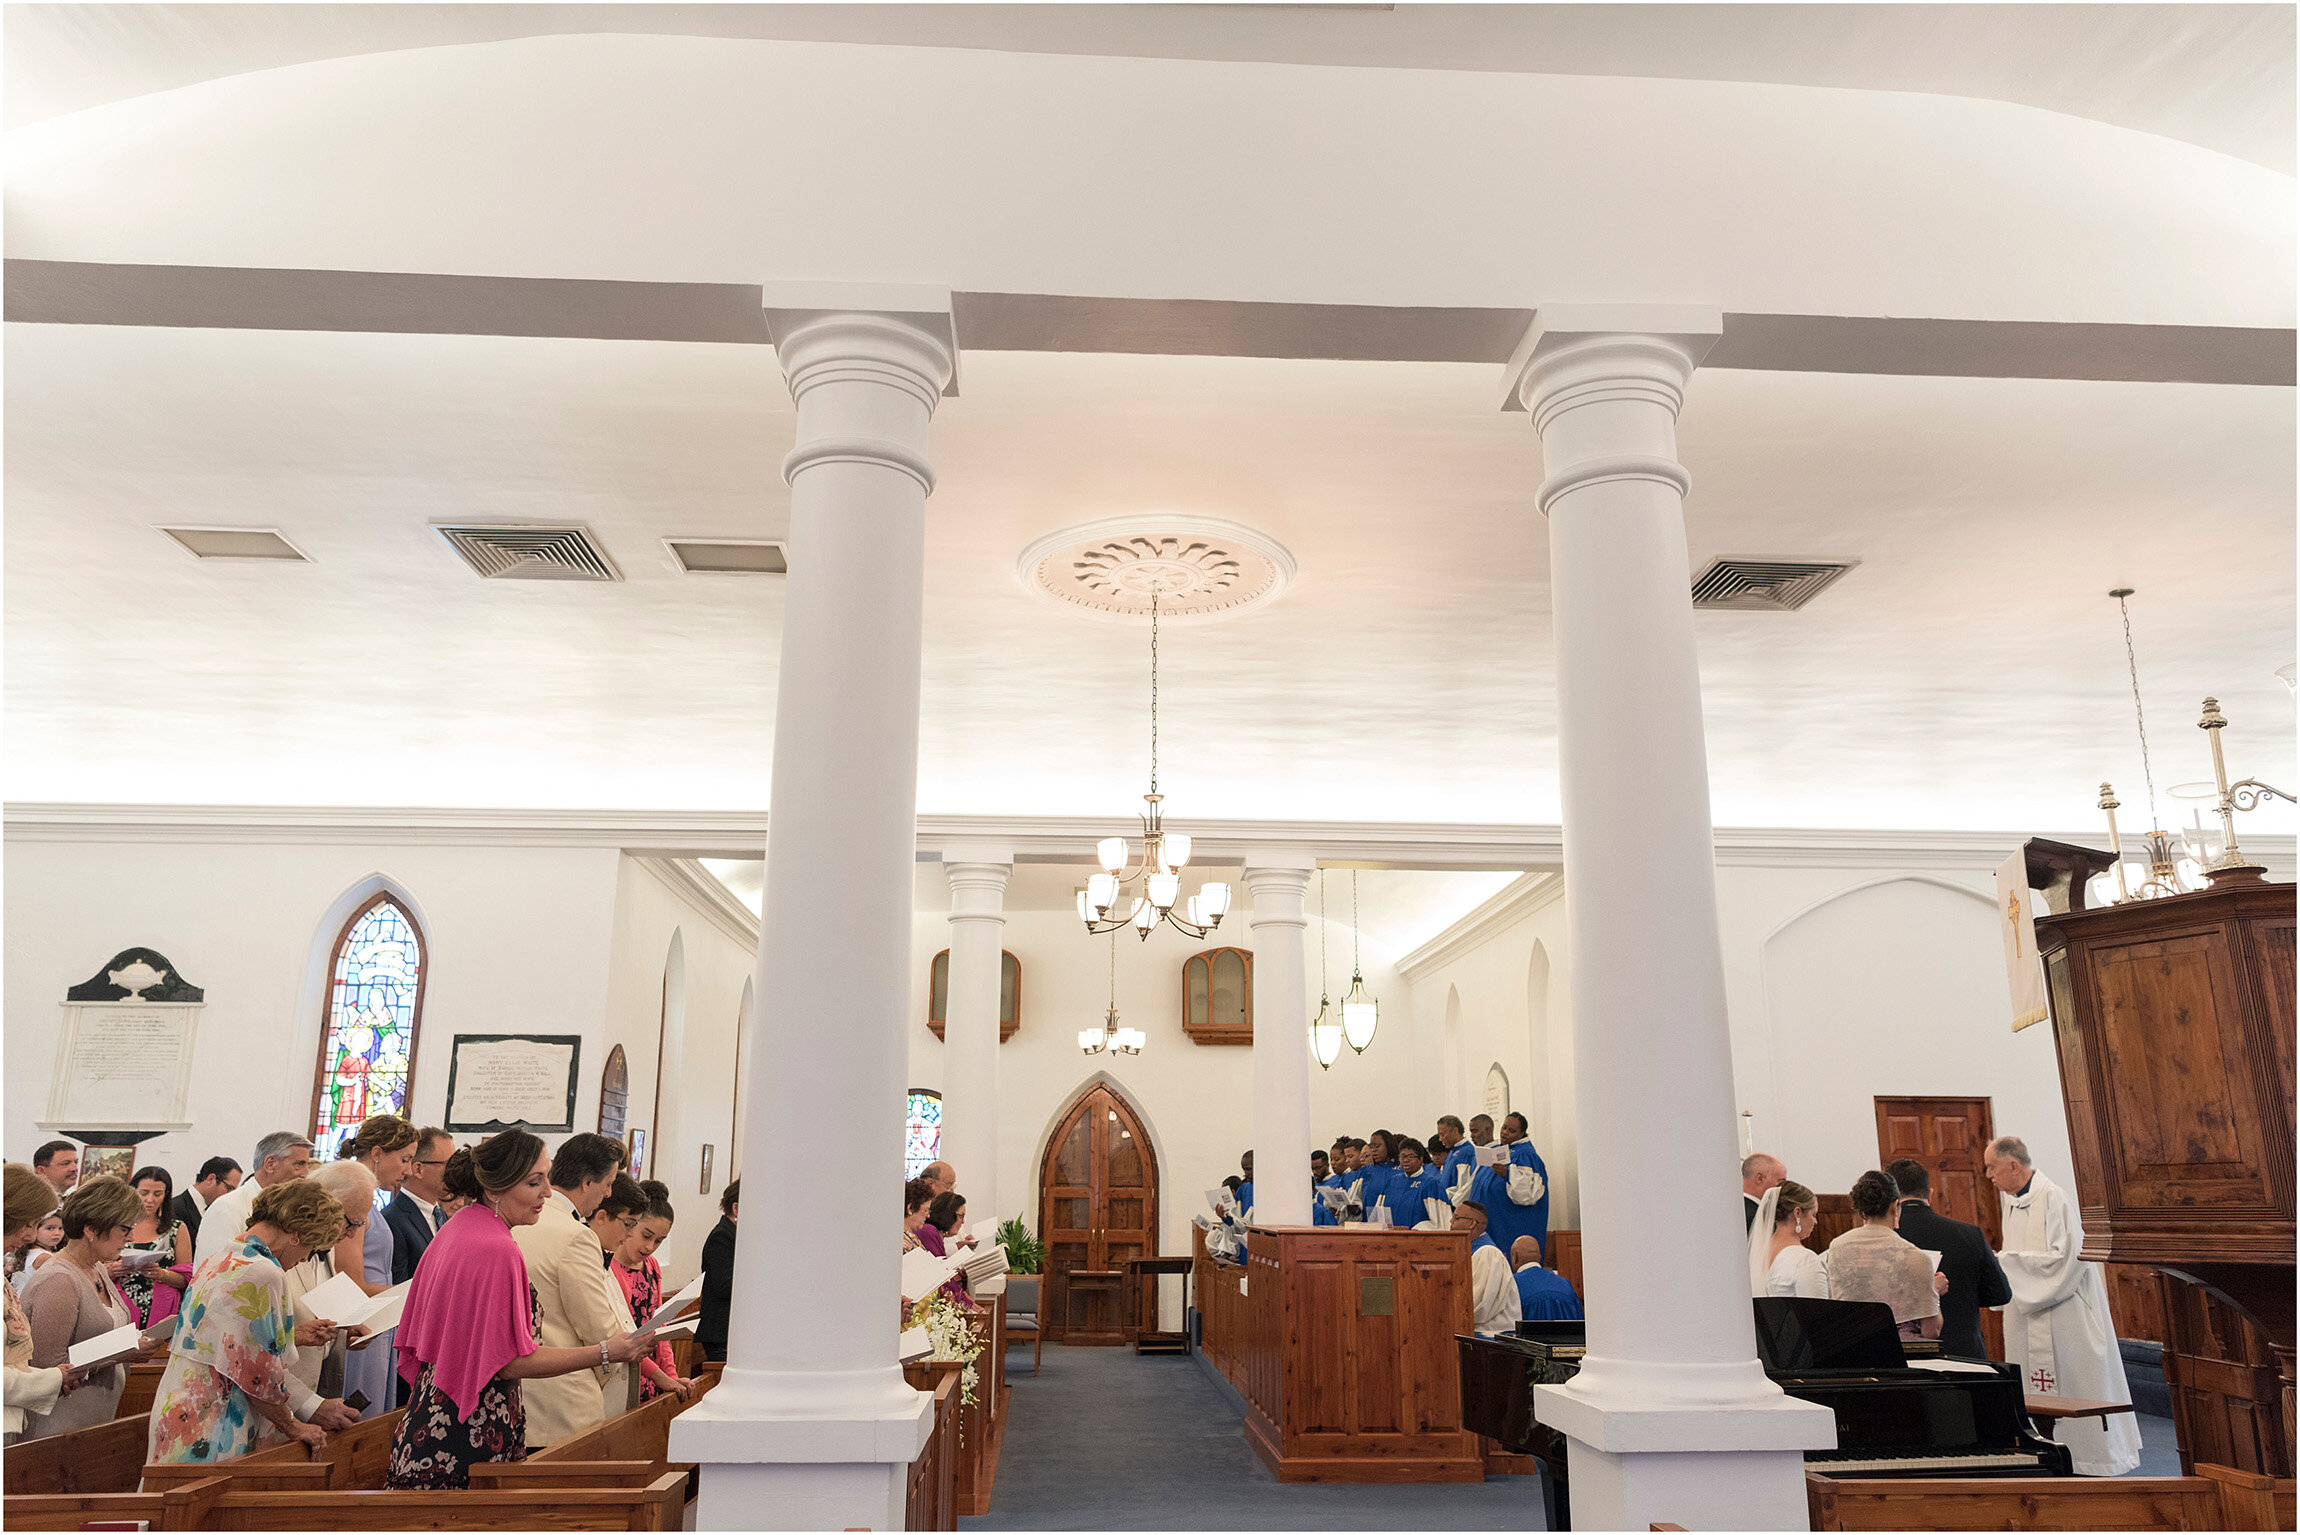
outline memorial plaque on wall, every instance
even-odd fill
[[[185,981],[165,957],[152,949],[132,948],[118,954],[87,981],[68,989],[46,1118],[38,1122],[43,1129],[95,1129],[152,1134],[191,1128],[184,1109],[198,1017],[204,1008],[204,990]]]
[[[455,1035],[448,1083],[446,1128],[454,1132],[490,1132],[521,1124],[538,1134],[573,1131],[581,1039],[579,1035],[501,1035]]]

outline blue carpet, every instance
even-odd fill
[[[1134,1355],[1131,1349],[1048,1346],[1041,1375],[1031,1376],[1027,1348],[1010,1355],[1013,1394],[991,1513],[958,1521],[965,1530],[1103,1529],[1108,1530],[1541,1530],[1545,1528],[1537,1478],[1493,1477],[1481,1484],[1381,1485],[1278,1484],[1244,1443],[1240,1407],[1188,1357]],[[2139,1476],[2178,1476],[2177,1446],[2171,1419],[2138,1415],[2143,1444]]]
[[[1027,1348],[1010,1354],[1011,1405],[990,1514],[958,1521],[964,1530],[1359,1530],[1544,1530],[1545,1525],[1537,1477],[1492,1477],[1481,1484],[1347,1485],[1276,1483],[1244,1442],[1240,1409],[1186,1356],[1137,1356],[1128,1348],[1076,1348],[1048,1345],[1040,1376],[1032,1378]]]

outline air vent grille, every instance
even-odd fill
[[[622,578],[590,530],[578,525],[439,525],[436,530],[479,576],[492,579],[618,582]]]
[[[1796,611],[1806,605],[1812,598],[1860,562],[1856,560],[1802,560],[1747,558],[1719,558],[1698,576],[1692,585],[1692,603],[1696,609],[1751,611]]]
[[[679,569],[690,574],[777,575],[788,573],[785,546],[780,541],[687,539],[670,538],[663,540]]]
[[[275,529],[174,526],[160,528],[185,549],[203,560],[224,560],[290,562],[308,562],[309,557]]]

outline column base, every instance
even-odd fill
[[[703,1530],[788,1529],[903,1529],[908,1468],[924,1449],[933,1429],[932,1398],[908,1387],[893,1368],[823,1381],[731,1368],[721,1384],[670,1423],[669,1457],[701,1466],[696,1528]]]
[[[1706,1401],[1619,1401],[1604,1405],[1575,1393],[1573,1383],[1535,1387],[1534,1416],[1567,1436],[1573,1520],[1578,1528],[1643,1530],[1655,1522],[1678,1523],[1689,1529],[1809,1530],[1802,1452],[1836,1446],[1835,1416],[1828,1408],[1786,1396],[1758,1373],[1767,1392],[1733,1397],[1714,1388],[1745,1374],[1742,1367],[1686,1367],[1695,1382],[1710,1387]]]

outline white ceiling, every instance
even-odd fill
[[[227,75],[363,53],[556,34],[614,32],[958,47],[1022,52],[1752,82],[1967,96],[2033,106],[2176,138],[2288,172],[2294,167],[2293,8],[2283,5],[956,5],[239,5],[8,5],[4,16],[7,127]]]
[[[793,431],[790,402],[763,347],[12,325],[7,332],[7,797],[17,800],[687,808],[765,805],[781,587],[773,580],[679,577],[661,559],[664,535],[778,536],[788,502],[774,468]],[[1558,819],[1543,525],[1529,503],[1541,471],[1525,417],[1498,413],[1485,366],[980,353],[934,423],[920,797],[924,811],[1127,815],[1145,785],[1146,635],[1061,613],[1018,585],[1015,553],[1050,528],[1117,513],[1183,509],[1262,527],[1300,559],[1298,585],[1269,608],[1167,637],[1162,778],[1177,829],[1196,816],[1548,823]],[[2112,586],[2130,585],[2160,787],[2209,772],[2193,710],[2207,691],[2223,699],[2233,768],[2291,786],[2291,698],[2272,672],[2294,659],[2293,398],[2289,389],[1704,372],[1680,423],[1693,555],[1855,556],[1864,563],[1801,614],[1716,613],[1700,617],[1715,814],[1720,825],[2028,829],[2089,824],[2098,782],[2143,797]],[[618,586],[480,582],[426,528],[445,518],[571,518],[594,526],[629,579]],[[199,563],[153,529],[161,521],[278,526],[316,558],[309,567]]]

